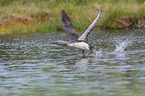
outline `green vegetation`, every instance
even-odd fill
[[[62,30],[61,15],[61,10],[64,9],[68,15],[69,15],[76,30],[85,30],[90,24],[93,21],[101,7],[103,8],[103,11],[100,19],[98,23],[97,27],[104,29],[111,29],[138,28],[145,28],[145,1],[143,0],[1,0],[0,3],[0,33],[22,32],[39,32],[43,31],[44,32],[51,31]]]

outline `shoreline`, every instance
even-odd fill
[[[49,1],[45,2],[41,2],[41,6],[36,3],[31,3],[26,5],[19,2],[14,2],[6,6],[2,6],[0,12],[1,12],[0,19],[0,34],[12,33],[33,32],[39,32],[44,31],[42,32],[57,31],[62,31],[61,14],[61,10],[64,9],[70,18],[72,22],[75,29],[78,30],[85,30],[92,22],[97,15],[101,7],[103,8],[102,13],[97,25],[97,28],[104,29],[145,29],[145,11],[144,13],[145,8],[145,4],[139,3],[131,3],[133,4],[122,2],[121,1],[117,3],[116,4],[115,6],[114,3],[110,2],[105,2],[104,4],[100,3],[94,3],[92,0],[90,3],[77,5],[78,4],[68,3],[60,3]],[[50,5],[52,6],[47,6]]]

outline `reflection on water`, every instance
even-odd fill
[[[133,96],[131,95],[140,96],[144,96],[145,84],[145,32],[141,30],[119,30],[110,32],[106,30],[94,32],[90,34],[90,43],[96,48],[92,51],[88,52],[85,58],[82,57],[81,50],[73,48],[56,45],[50,44],[55,40],[61,39],[62,40],[67,40],[66,34],[61,32],[53,32],[45,33],[41,32],[37,33],[11,34],[4,36],[0,36],[0,84],[0,92],[1,96],[18,96],[23,95],[30,96],[62,96],[66,95],[71,96],[116,96],[119,94],[122,96]]]

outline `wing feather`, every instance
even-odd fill
[[[62,11],[62,18],[63,30],[66,31],[69,38],[70,43],[71,42],[75,42],[78,38],[78,34],[74,28],[70,19],[67,15],[63,9]]]
[[[97,16],[90,26],[89,26],[86,30],[78,39],[80,41],[86,41],[87,43],[87,38],[89,34],[96,26],[102,11],[102,8],[101,8]]]

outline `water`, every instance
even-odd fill
[[[89,43],[91,44],[96,48],[92,51],[88,52],[85,58],[83,58],[80,49],[67,47],[52,44],[50,43],[56,40],[67,40],[68,38],[64,32],[51,32],[47,33],[43,32],[34,33],[16,34],[11,34],[0,36],[0,96],[119,96],[145,96],[145,35],[145,31],[141,30],[104,30],[99,30],[90,34],[89,39]]]

